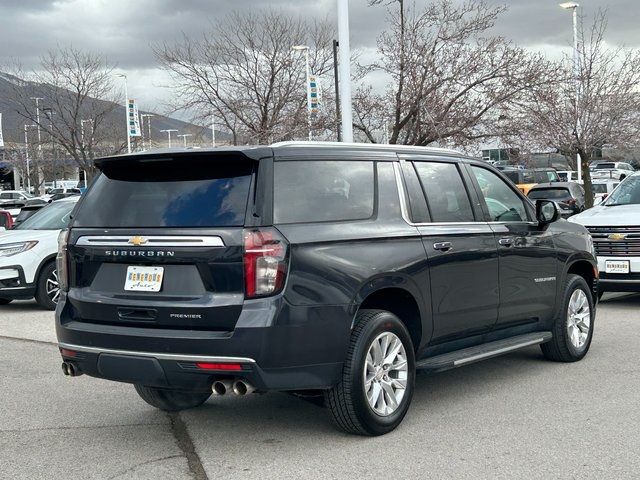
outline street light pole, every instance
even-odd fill
[[[168,148],[171,148],[172,144],[171,143],[171,134],[172,132],[176,132],[179,130],[175,129],[164,129],[166,130],[161,130],[161,132],[166,133],[167,133],[168,137]]]
[[[306,75],[305,87],[307,95],[307,104],[308,134],[308,140],[311,141],[313,137],[312,132],[312,123],[311,100],[311,95],[310,82],[311,72],[309,54],[309,46],[303,45],[297,45],[292,47],[293,50],[298,51],[303,51],[305,55]]]
[[[125,114],[126,124],[127,144],[128,152],[130,155],[131,151],[130,127],[129,122],[129,101],[128,94],[127,75],[120,73],[115,75],[124,79],[125,97]]]
[[[212,121],[211,125],[212,135],[212,147],[216,148],[216,137],[215,122],[215,118],[212,114]]]
[[[560,4],[561,8],[572,11],[573,25],[573,69],[575,80],[575,94],[576,136],[579,141],[582,133],[581,123],[579,114],[580,86],[580,66],[579,51],[578,28],[578,11],[579,4],[575,2],[565,2]],[[576,151],[576,161],[577,165],[578,181],[582,182],[582,162],[580,153]]]
[[[352,94],[351,89],[350,43],[349,32],[349,0],[337,0],[338,27],[339,57],[340,82],[341,104],[342,140],[345,142],[353,142]]]

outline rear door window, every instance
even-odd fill
[[[426,196],[431,219],[434,222],[471,222],[475,220],[470,200],[459,170],[455,163],[426,162],[414,162],[421,183]]]
[[[87,194],[76,216],[74,225],[78,227],[103,227],[108,228],[131,227],[223,227],[244,225],[252,174],[256,164],[248,160],[235,158],[229,161],[212,158],[189,162],[188,166],[175,161],[150,161],[113,167],[106,166],[102,174],[97,178]]]
[[[274,163],[274,222],[279,224],[355,220],[363,220],[372,217],[374,210],[374,165],[372,161],[278,161]]]

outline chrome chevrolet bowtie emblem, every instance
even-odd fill
[[[145,245],[148,241],[147,239],[141,236],[132,236],[128,241],[128,243],[132,245],[137,246]]]
[[[627,235],[620,233],[613,233],[615,234],[610,234],[608,237],[609,240],[616,241],[621,241],[626,239],[627,237]]]

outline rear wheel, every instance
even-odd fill
[[[179,411],[197,407],[203,404],[211,396],[211,392],[199,391],[164,389],[136,384],[135,389],[139,396],[147,403],[152,406],[164,411]]]
[[[0,305],[6,305],[12,302],[12,299],[10,299],[0,298]]]
[[[581,277],[577,275],[568,275],[564,291],[563,302],[552,327],[553,340],[541,345],[542,351],[546,358],[554,361],[567,362],[572,362],[580,360],[586,355],[590,347],[593,334],[593,327],[595,316],[594,302],[587,282]]]
[[[336,386],[325,392],[325,401],[338,427],[347,432],[362,435],[381,435],[391,431],[399,425],[408,410],[413,394],[415,378],[415,361],[412,341],[404,324],[394,315],[389,312],[380,310],[361,310],[357,316],[343,370],[342,378]]]
[[[50,262],[42,268],[38,279],[35,298],[37,303],[44,308],[50,310],[55,310],[60,296],[60,291],[55,262]]]

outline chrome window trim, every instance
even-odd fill
[[[81,352],[99,354],[111,354],[131,356],[136,356],[154,358],[160,360],[167,360],[191,362],[230,363],[245,363],[256,364],[255,359],[244,357],[209,356],[203,355],[175,354],[120,350],[97,347],[92,347],[70,344],[61,342],[57,345],[62,348],[74,351]]]
[[[110,247],[116,246],[137,248],[138,247],[146,248],[159,247],[225,247],[224,241],[218,236],[173,236],[169,235],[155,236],[143,236],[148,241],[141,245],[133,245],[128,243],[130,239],[134,237],[132,234],[125,236],[82,236],[76,241],[75,245],[80,246],[87,246]]]

